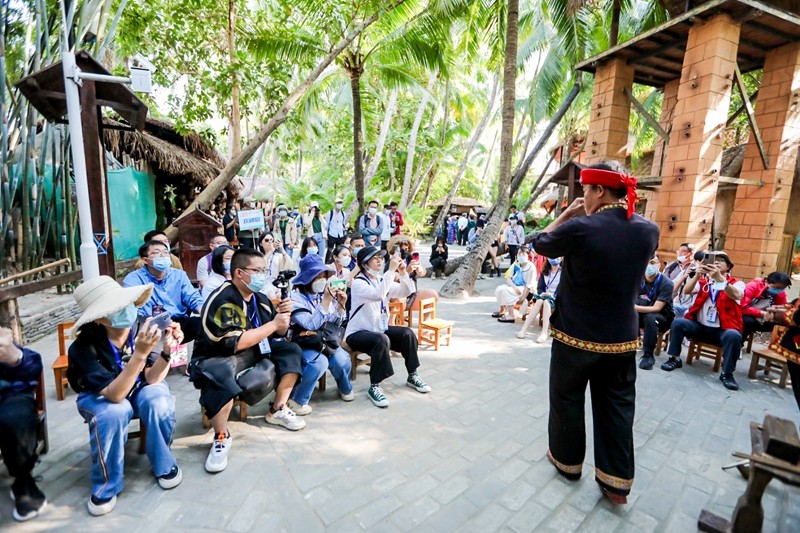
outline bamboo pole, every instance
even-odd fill
[[[61,260],[53,262],[28,270],[24,271],[2,279],[0,279],[0,285],[8,284],[14,281],[46,271],[50,269],[62,266],[70,266],[70,260],[65,258]]]

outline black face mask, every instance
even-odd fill
[[[401,259],[405,260],[408,256],[409,255],[408,251],[401,248],[400,251],[400,253]]]

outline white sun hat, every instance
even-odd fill
[[[121,287],[118,282],[108,276],[99,276],[83,283],[75,290],[74,297],[82,313],[73,327],[72,332],[73,337],[77,336],[78,329],[85,324],[108,316],[119,311],[132,303],[139,308],[150,299],[153,289],[153,284],[149,284],[125,288]]]

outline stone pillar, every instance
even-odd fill
[[[662,90],[663,94],[662,107],[660,115],[659,124],[665,131],[669,131],[672,122],[678,95],[678,90],[681,79],[676,79],[667,83]],[[650,176],[658,177],[663,175],[663,163],[665,159],[667,148],[667,142],[659,136],[656,139]],[[659,201],[659,190],[652,191],[644,191],[639,194],[640,198],[646,199],[647,201],[645,216],[650,219],[655,219]],[[674,255],[674,251],[668,251],[669,254]],[[662,259],[667,260],[666,256]]]
[[[734,68],[736,61],[740,27],[726,14],[719,14],[704,22],[699,22],[690,29],[688,37],[673,119],[669,145],[662,174],[663,178],[656,218],[661,231],[660,250],[674,251],[681,242],[691,242],[704,249],[709,242],[722,154],[722,137],[729,108]]]
[[[754,137],[750,136],[740,177],[745,179],[764,182],[764,187],[739,185],[729,228],[727,248],[736,267],[736,275],[747,279],[763,276],[775,270],[783,233],[786,223],[800,137],[800,43],[793,43],[771,51],[767,54],[755,110],[755,115],[769,162],[769,168],[765,169]]]
[[[612,59],[599,66],[595,72],[590,119],[587,141],[585,164],[592,165],[605,160],[613,159],[625,164],[626,161],[631,103],[623,92],[624,88],[630,93],[632,89],[634,69],[621,59]]]

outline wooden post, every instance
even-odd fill
[[[22,334],[21,321],[19,313],[19,309],[16,298],[13,298],[0,302],[0,326],[9,328],[12,333],[12,337],[15,342],[20,345],[22,344]]]

